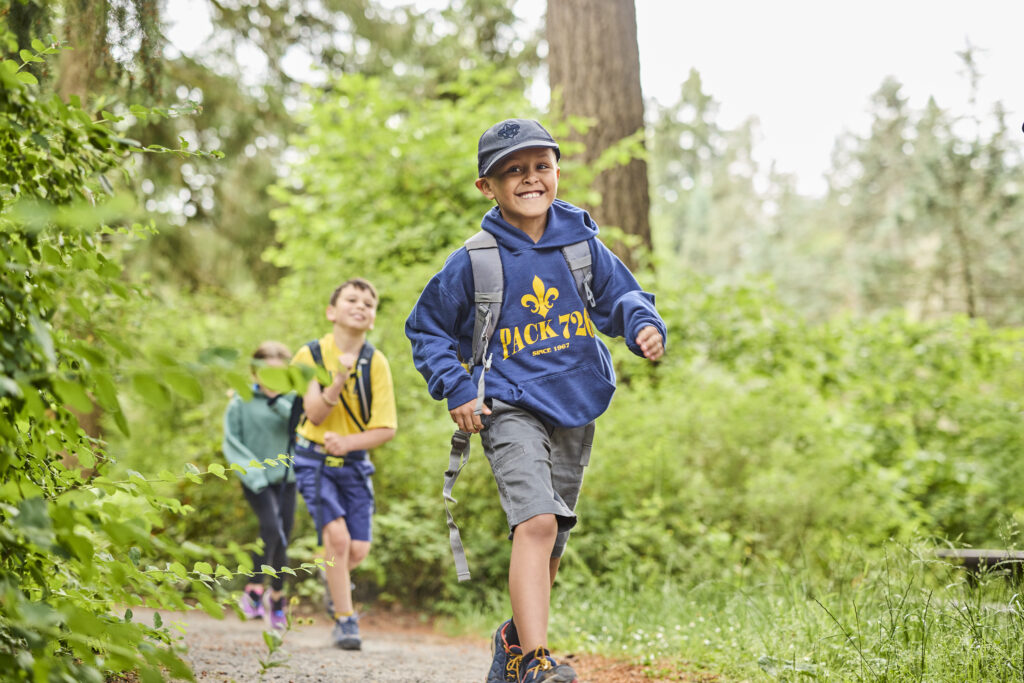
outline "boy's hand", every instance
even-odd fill
[[[479,415],[474,414],[476,400],[474,399],[456,408],[449,411],[451,417],[460,430],[469,433],[477,433],[483,429],[483,425]],[[490,408],[484,403],[482,410],[483,414],[491,414]]]
[[[652,325],[648,325],[640,331],[635,341],[642,351],[645,358],[652,361],[658,360],[664,353],[663,339],[657,328]]]
[[[349,452],[350,448],[347,448],[345,437],[337,433],[328,430],[324,435],[324,446],[329,453],[334,456],[342,456]]]
[[[356,364],[357,360],[356,356],[351,353],[346,353],[338,355],[339,369],[334,375],[332,379],[337,388],[342,388],[346,382]]]

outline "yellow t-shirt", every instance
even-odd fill
[[[396,409],[392,378],[388,361],[380,351],[375,349],[371,361],[370,376],[372,392],[372,400],[369,421],[366,426],[367,430],[377,428],[397,428]],[[330,431],[343,435],[358,433],[360,429],[340,402],[334,406],[324,421],[317,425],[306,419],[297,430],[298,434],[311,441],[323,444],[325,432]],[[324,366],[332,375],[340,369],[339,352],[332,335],[328,334],[319,339]],[[356,379],[358,372],[354,371],[344,386],[341,397],[355,414],[361,418]],[[292,359],[291,363],[316,367],[309,346],[303,345]]]

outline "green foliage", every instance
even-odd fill
[[[135,471],[120,479],[107,476],[111,457],[86,417],[100,409],[127,435],[130,426],[118,387],[131,380],[150,401],[165,400],[170,391],[195,400],[201,392],[181,366],[171,360],[158,367],[128,340],[121,316],[141,299],[138,289],[122,281],[114,243],[151,232],[142,225],[112,228],[135,214],[130,201],[115,197],[94,207],[92,203],[114,189],[105,174],[121,172],[130,153],[171,152],[162,146],[143,150],[138,143],[118,136],[107,116],[95,121],[74,100],[66,103],[40,86],[24,67],[58,51],[60,46],[36,41],[15,60],[0,61],[0,148],[8,161],[0,172],[0,241],[5,262],[0,287],[0,338],[3,350],[0,372],[0,513],[0,669],[13,680],[103,680],[104,672],[138,671],[144,680],[161,680],[165,675],[192,679],[160,621],[151,626],[134,622],[130,606],[143,605],[164,610],[185,609],[184,595],[191,594],[211,615],[222,615],[214,576],[235,576],[223,566],[229,556],[160,534],[164,514],[185,514],[192,508],[162,494],[154,481]],[[163,481],[200,480],[199,471],[193,467],[159,475]],[[163,116],[164,112],[139,108],[136,115]],[[208,562],[195,560],[212,554],[218,564],[216,572]],[[11,37],[0,23],[0,38],[10,47]]]
[[[649,676],[672,680],[684,672],[711,674],[729,680],[770,681],[838,680],[847,681],[970,681],[1013,680],[1021,674],[1020,644],[1024,639],[1020,595],[1002,573],[988,573],[973,582],[961,570],[933,557],[930,543],[887,544],[880,550],[864,551],[850,538],[830,548],[831,562],[827,576],[811,570],[802,562],[795,567],[757,561],[757,572],[727,577],[695,576],[686,581],[653,583],[629,565],[597,582],[584,582],[575,591],[555,591],[551,626],[556,648],[604,653],[612,651],[641,665]]]

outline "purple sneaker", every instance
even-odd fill
[[[257,619],[262,619],[264,615],[262,592],[252,591],[243,591],[239,601],[239,605],[245,617],[250,620]]]
[[[287,629],[288,621],[284,608],[285,604],[285,600],[283,596],[281,598],[275,599],[271,598],[269,612],[269,617],[270,627],[275,630],[283,631]]]

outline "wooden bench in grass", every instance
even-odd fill
[[[1024,552],[1001,549],[947,549],[936,549],[936,555],[941,558],[950,560],[960,565],[975,574],[984,571],[1006,571],[1011,574],[1019,576],[1024,572]]]

